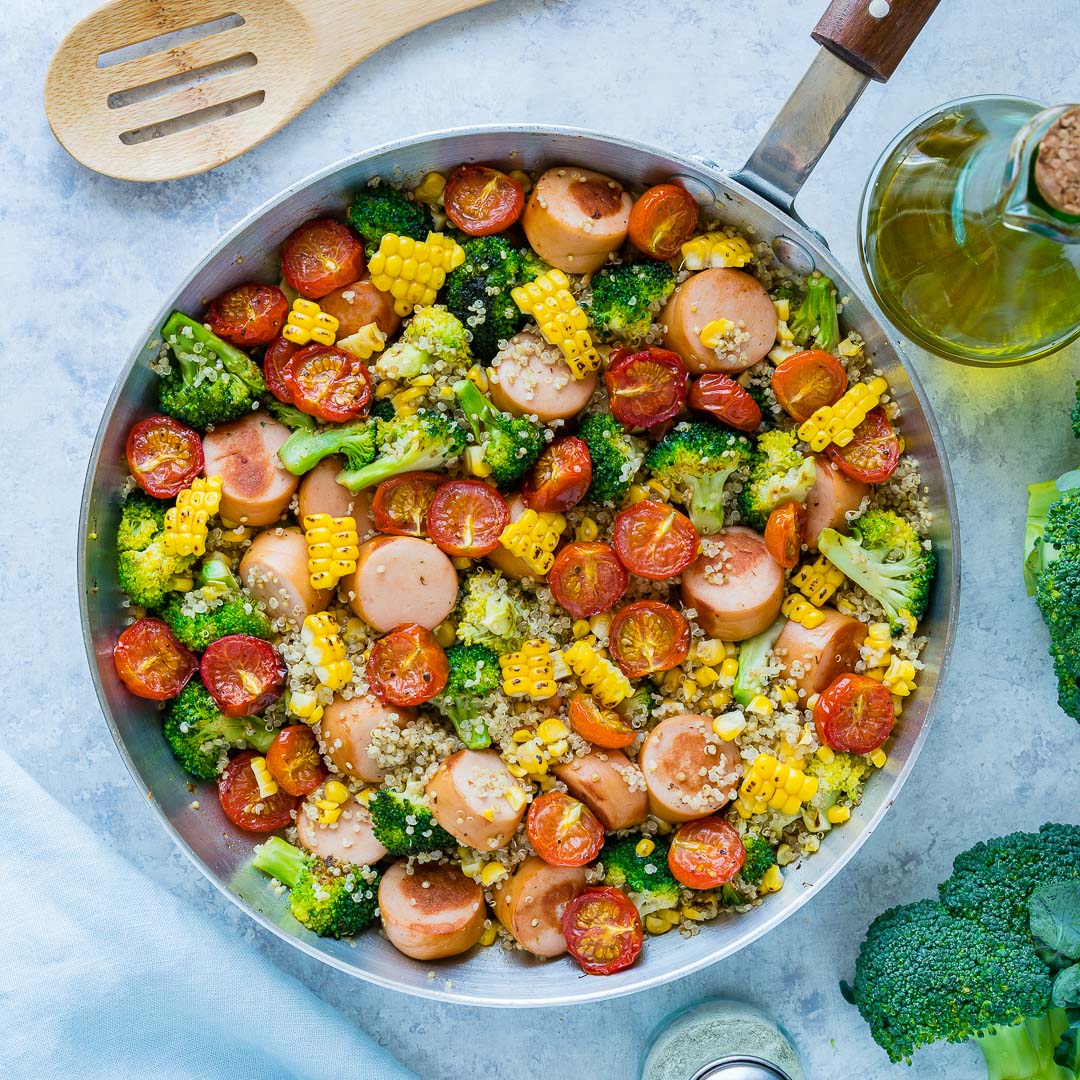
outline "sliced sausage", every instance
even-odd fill
[[[401,320],[394,310],[394,300],[391,294],[380,290],[366,277],[333,291],[319,300],[321,310],[339,320],[337,335],[339,339],[351,336],[370,323],[375,322],[388,339],[399,329]]]
[[[694,274],[677,287],[662,310],[659,321],[667,327],[663,345],[679,354],[692,372],[740,372],[761,360],[774,346],[778,324],[775,307],[767,291],[754,277],[744,271],[730,268],[713,268]],[[736,324],[723,359],[701,341],[701,332],[710,322],[726,319]]]
[[[307,542],[302,531],[295,527],[265,530],[254,538],[238,566],[241,581],[254,597],[263,603],[271,617],[285,615],[299,626],[309,614],[325,610],[333,597],[333,590],[315,590],[310,583]]]
[[[321,812],[314,804],[314,797],[310,797],[301,805],[296,818],[297,839],[304,848],[322,858],[332,857],[340,861],[360,865],[374,865],[389,853],[375,836],[368,808],[352,797],[343,805],[341,813],[336,822],[325,824],[318,821]]]
[[[815,456],[816,480],[806,499],[807,520],[806,543],[811,549],[816,550],[818,537],[824,528],[832,528],[847,533],[847,513],[858,509],[870,492],[869,485],[847,476],[825,457]]]
[[[679,823],[707,816],[721,809],[737,794],[740,754],[734,743],[719,739],[713,731],[711,717],[686,713],[665,718],[649,733],[639,753],[639,763],[647,787],[649,808],[653,815],[671,823]]]
[[[374,729],[394,723],[401,729],[415,718],[415,712],[410,708],[384,705],[370,694],[346,700],[338,696],[326,707],[317,729],[322,751],[341,772],[354,779],[368,783],[381,782],[386,772],[374,762],[369,752]]]
[[[591,371],[582,379],[575,379],[560,350],[528,332],[522,332],[512,338],[507,349],[500,351],[494,359],[489,374],[489,395],[496,407],[515,416],[535,415],[544,423],[576,416],[590,400],[597,386],[597,374]]]
[[[567,951],[561,925],[562,916],[568,904],[585,890],[586,882],[585,869],[578,867],[557,867],[549,865],[537,856],[530,856],[521,863],[512,876],[495,885],[495,913],[500,922],[523,948],[537,956],[556,957]]]
[[[508,790],[517,786],[516,781],[496,752],[491,750],[475,751],[466,749],[456,752],[442,763],[428,781],[426,788],[429,807],[437,822],[461,843],[481,851],[494,850],[509,842],[525,813],[525,806],[517,810],[506,796]]]
[[[482,889],[455,865],[416,864],[410,872],[405,860],[393,864],[383,875],[378,892],[379,910],[384,932],[392,944],[403,954],[418,960],[432,960],[461,954],[475,945],[483,933],[486,911]]]
[[[288,428],[260,410],[232,422],[220,425],[203,437],[204,476],[220,475],[223,481],[220,514],[223,520],[244,525],[259,526],[276,522],[288,506],[299,480],[284,468],[276,453],[291,433]]]
[[[354,494],[337,482],[336,477],[343,467],[343,459],[335,455],[321,461],[301,479],[298,495],[298,516],[301,521],[309,514],[325,513],[334,517],[351,516],[355,519],[359,538],[363,539],[374,531],[371,513],[371,491],[364,491]]]
[[[603,265],[609,253],[618,249],[626,239],[633,198],[618,182],[605,175],[577,167],[567,166],[549,169],[537,181],[525,209],[522,223],[529,242],[542,259],[567,273],[582,274],[593,272]]]
[[[553,771],[573,795],[582,801],[596,815],[607,831],[626,829],[643,822],[648,814],[647,796],[640,786],[640,780],[632,787],[631,782],[637,779],[633,763],[619,750],[603,750],[597,749],[568,763],[556,766]]]
[[[526,578],[539,579],[539,575],[533,570],[525,560],[511,552],[500,544],[485,557],[489,563],[508,577],[517,580]],[[526,508],[520,494],[516,494],[508,498],[507,503],[511,522],[516,522],[524,513]]]
[[[684,606],[697,611],[697,621],[708,635],[728,641],[741,641],[753,636],[767,628],[778,616],[783,599],[784,572],[767,551],[763,538],[752,529],[742,526],[732,526],[703,541],[706,545],[711,541],[722,541],[723,548],[713,556],[700,555],[682,574],[681,595]]]
[[[404,536],[378,536],[360,545],[356,571],[342,581],[353,611],[375,629],[384,633],[402,624],[415,622],[431,630],[447,618],[456,603],[458,587],[457,573],[450,559],[432,543],[416,537]]]
[[[821,692],[839,675],[854,671],[868,630],[865,624],[830,607],[822,607],[825,621],[810,630],[791,620],[786,623],[774,646],[774,653],[784,664],[785,674],[791,676],[806,696]]]

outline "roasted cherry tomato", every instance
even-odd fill
[[[373,692],[384,703],[403,707],[417,705],[436,697],[445,687],[450,673],[446,655],[430,630],[417,624],[403,624],[381,638],[372,646],[367,664],[367,678]]]
[[[605,835],[604,827],[596,817],[583,803],[561,791],[553,791],[532,800],[526,819],[526,834],[537,854],[550,865],[575,867],[586,865],[595,859],[604,843]]]
[[[498,544],[501,533],[509,523],[510,517],[506,501],[494,487],[479,480],[453,480],[442,484],[437,490],[429,506],[426,521],[429,536],[442,551],[451,556],[458,557],[479,558],[493,551]]]
[[[583,738],[597,746],[607,749],[620,749],[629,745],[635,738],[635,732],[616,711],[601,706],[591,695],[584,692],[576,692],[571,699],[568,710],[568,716],[572,729]]]
[[[562,928],[569,952],[587,974],[608,975],[629,967],[641,951],[643,936],[641,919],[634,905],[620,889],[603,886],[588,888],[568,904],[562,916]]]
[[[527,475],[521,493],[525,506],[538,512],[563,513],[577,505],[584,498],[591,483],[592,463],[587,444],[575,435],[554,439],[543,451]]]
[[[269,344],[278,336],[289,312],[289,301],[278,286],[258,283],[247,283],[226,291],[212,301],[207,310],[206,320],[213,332],[228,342],[241,347]]]
[[[504,231],[519,219],[524,209],[524,191],[522,185],[506,174],[488,166],[467,164],[457,167],[450,176],[445,189],[444,202],[447,216],[453,224],[469,235],[482,236]]]
[[[869,754],[883,745],[890,735],[895,722],[895,711],[891,695],[883,684],[861,674],[850,673],[838,676],[820,695],[814,709],[814,720],[819,740],[833,749],[856,754]]]
[[[222,809],[231,822],[245,831],[261,833],[277,831],[293,824],[293,814],[300,800],[280,787],[274,795],[264,797],[260,794],[258,781],[251,767],[251,761],[258,756],[254,751],[242,751],[232,758],[218,780],[218,792]]]
[[[601,542],[575,542],[565,546],[557,555],[548,576],[548,585],[555,600],[576,619],[588,618],[610,608],[621,598],[628,584],[628,575],[611,547]]]
[[[266,762],[268,770],[281,787],[290,795],[302,797],[311,793],[322,783],[328,772],[321,755],[317,739],[311,728],[306,723],[286,726],[279,731],[266,754]]]
[[[376,530],[382,533],[393,535],[406,535],[420,537],[426,535],[426,521],[428,510],[440,485],[447,479],[435,471],[419,471],[400,474],[382,482],[377,487],[372,502],[373,523]]]
[[[709,817],[684,824],[676,833],[669,848],[668,863],[673,876],[682,884],[689,888],[702,890],[716,888],[732,881],[743,867],[746,856],[745,848],[737,831],[731,824],[719,817]]]
[[[628,678],[640,678],[656,671],[666,671],[681,664],[688,656],[691,634],[689,624],[684,616],[669,605],[658,601],[645,600],[630,604],[620,610],[613,619],[609,631],[609,649],[614,660]]]
[[[855,430],[853,440],[842,448],[831,443],[826,449],[826,454],[840,470],[853,479],[868,483],[879,483],[888,479],[897,467],[902,449],[900,440],[883,409],[879,407],[868,412],[865,419]]]
[[[305,297],[317,300],[335,290],[358,280],[363,272],[365,265],[363,246],[347,226],[331,219],[321,218],[306,223],[294,231],[284,242],[281,255],[282,273],[290,286]]]
[[[177,639],[170,628],[162,621],[152,618],[143,618],[126,628],[120,635],[114,648],[113,656],[117,674],[128,689],[137,696],[153,700],[167,700],[177,696],[199,667],[198,658]]]
[[[744,432],[755,432],[762,422],[761,408],[748,391],[728,375],[720,372],[702,374],[692,385],[689,392],[688,402],[691,408],[706,412],[728,427]]]
[[[283,381],[296,408],[319,419],[331,422],[342,422],[366,414],[372,398],[371,377],[365,365],[354,355],[336,347],[319,344],[311,344],[300,349],[289,358],[283,370]]]
[[[788,502],[772,511],[768,518],[764,534],[766,548],[776,563],[787,570],[796,566],[801,556],[801,548],[806,538],[807,514],[803,504],[796,502]]]
[[[629,219],[629,237],[634,246],[647,255],[660,260],[670,260],[680,253],[681,245],[693,236],[698,227],[698,206],[692,195],[681,186],[665,183],[650,188],[633,204]]]
[[[846,372],[838,359],[826,352],[815,349],[794,354],[781,362],[773,372],[771,385],[778,402],[792,418],[801,423],[809,418],[818,408],[835,404],[846,391],[848,382]]]
[[[137,423],[130,430],[126,444],[126,455],[129,471],[142,490],[156,498],[173,498],[199,475],[204,465],[204,456],[200,437],[194,430],[170,417],[152,416]]]
[[[647,579],[662,580],[680,573],[697,557],[701,539],[689,518],[668,505],[646,499],[624,509],[615,518],[614,547],[620,561],[630,572]]]
[[[609,397],[609,408],[612,416],[627,428],[648,428],[674,417],[682,408],[686,399],[687,370],[681,359],[676,353],[661,348],[648,348],[637,351],[621,350],[614,355],[604,377]]]
[[[253,636],[236,634],[220,638],[210,644],[204,651],[200,666],[200,675],[206,687],[226,716],[239,717],[259,713],[278,700],[283,692],[287,669],[275,648],[269,643]]]
[[[266,349],[263,359],[264,377],[268,387],[276,398],[286,404],[293,404],[293,397],[284,381],[284,371],[290,359],[301,347],[279,336]]]

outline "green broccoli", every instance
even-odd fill
[[[668,263],[659,260],[602,267],[594,274],[591,281],[592,291],[587,307],[589,318],[601,338],[618,337],[637,344],[646,336],[654,316],[675,288],[675,274]]]
[[[123,505],[117,534],[118,580],[121,589],[140,607],[157,609],[173,589],[174,578],[187,573],[195,562],[195,556],[178,556],[166,552],[163,539],[165,514],[169,505],[135,490],[128,496]]]
[[[344,457],[347,469],[352,470],[360,469],[371,463],[376,453],[377,423],[367,419],[360,419],[345,424],[326,427],[320,430],[297,428],[278,450],[278,457],[289,472],[295,475],[302,475],[312,469],[322,460],[330,455],[339,454]]]
[[[137,488],[128,495],[122,507],[120,521],[117,533],[117,547],[119,551],[141,551],[158,538],[164,528],[165,516],[171,503],[150,496]]]
[[[1080,722],[1080,608],[1080,547],[1056,558],[1039,577],[1036,600],[1050,634],[1050,652],[1058,685],[1058,702],[1063,711]]]
[[[376,398],[371,405],[370,414],[371,419],[376,420],[385,421],[394,419],[396,415],[396,410],[392,402],[389,398]]]
[[[660,836],[648,837],[653,843],[653,850],[647,855],[638,855],[637,846],[644,837],[636,834],[607,840],[598,858],[604,867],[604,884],[623,889],[635,905],[642,917],[659,910],[672,909],[679,905],[681,890],[668,865],[669,842]]]
[[[445,650],[449,666],[449,677],[445,688],[431,704],[452,722],[458,735],[468,748],[476,750],[490,746],[491,738],[483,713],[487,699],[499,689],[501,679],[498,653],[481,644],[453,644]]]
[[[743,837],[743,843],[746,854],[744,864],[740,872],[741,879],[748,885],[757,887],[770,868],[776,864],[775,854],[772,845],[764,838],[754,833]]]
[[[840,340],[837,312],[837,300],[834,285],[830,278],[815,272],[807,283],[807,293],[801,305],[794,313],[788,325],[797,343],[804,346],[812,342],[814,347],[831,353]]]
[[[441,305],[417,307],[399,339],[381,354],[372,368],[380,379],[412,379],[436,365],[441,373],[462,376],[472,364],[468,332],[462,322]]]
[[[500,411],[483,395],[474,383],[468,380],[460,380],[453,388],[466,420],[479,444],[483,446],[484,461],[490,466],[492,479],[500,487],[516,485],[547,446],[542,427],[527,417],[515,417]]]
[[[732,695],[740,705],[747,706],[756,696],[763,694],[770,677],[768,673],[773,660],[772,651],[787,620],[781,615],[765,630],[741,643],[739,649],[738,662],[739,668],[732,687]]]
[[[818,789],[803,811],[803,820],[813,832],[828,832],[833,828],[827,817],[828,811],[844,798],[854,804],[858,803],[866,778],[873,769],[863,757],[844,752],[837,751],[828,763],[816,755],[810,758],[806,769],[807,775],[817,777]]]
[[[430,811],[419,798],[415,798],[404,792],[382,787],[375,793],[369,805],[374,834],[391,855],[405,856],[438,851],[448,853],[456,851],[457,841],[440,826],[436,822]]]
[[[649,684],[643,682],[637,687],[632,695],[615,707],[628,723],[636,729],[644,728],[650,719],[659,701],[659,695]]]
[[[804,502],[816,480],[816,467],[812,457],[804,456],[797,448],[798,437],[792,431],[770,430],[758,436],[748,478],[740,492],[739,506],[743,519],[759,532],[763,532],[769,516],[774,509],[787,502]]]
[[[724,524],[723,492],[725,483],[734,471],[749,464],[752,455],[751,442],[745,437],[708,420],[678,423],[647,453],[645,465],[657,479],[678,494],[689,510],[689,515],[699,533],[706,536],[720,533]]]
[[[625,497],[645,458],[644,446],[641,440],[627,434],[622,425],[607,413],[597,413],[585,417],[580,421],[578,434],[587,444],[592,462],[592,480],[587,496],[591,500],[602,503],[618,503]]]
[[[466,447],[466,434],[463,428],[444,413],[422,409],[411,415],[377,423],[377,455],[370,463],[358,469],[347,468],[338,474],[337,481],[354,493],[404,472],[439,469],[454,462]]]
[[[183,595],[171,594],[159,614],[179,640],[190,649],[201,652],[213,641],[230,634],[244,634],[268,640],[273,636],[270,621],[260,606],[242,591],[224,556],[215,553],[205,559],[196,574],[196,591]],[[192,600],[202,601],[193,605]]]
[[[428,206],[409,200],[403,192],[384,184],[362,189],[355,197],[347,212],[347,221],[365,242],[369,254],[378,247],[384,235],[391,233],[421,241],[425,240],[434,227],[431,212]]]
[[[496,571],[478,568],[466,577],[457,605],[457,638],[466,645],[481,645],[500,655],[517,650],[525,639],[528,622],[528,608],[520,591]]]

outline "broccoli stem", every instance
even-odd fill
[[[484,718],[472,715],[472,710],[462,703],[457,702],[443,709],[444,713],[453,725],[458,736],[467,748],[474,750],[484,749],[491,745],[491,737]]]
[[[307,853],[276,836],[270,836],[262,845],[256,853],[252,863],[253,867],[280,881],[290,888],[294,887],[306,865],[309,857]]]
[[[691,496],[690,507],[690,517],[699,533],[706,536],[718,533],[723,529],[724,523],[723,492],[726,482],[730,475],[729,471],[717,471],[709,474],[687,478]]]
[[[172,344],[174,339],[173,351],[180,363],[186,379],[191,371],[189,364],[185,364],[185,355],[190,355],[197,365],[199,356],[186,342],[202,344],[216,355],[226,370],[244,383],[254,395],[266,392],[266,384],[256,365],[247,354],[220,338],[200,323],[175,310],[162,327],[162,339]],[[190,335],[183,333],[185,328],[190,331]]]
[[[369,464],[358,469],[343,469],[336,477],[337,482],[354,494],[364,489],[375,485],[408,469],[400,460],[391,457],[381,456]]]
[[[267,404],[267,410],[274,418],[294,432],[310,433],[315,431],[317,427],[315,418],[290,405],[275,399]]]
[[[1074,1074],[1054,1063],[1053,1053],[1060,1034],[1060,1018],[1053,1016],[1061,1010],[1052,1010],[1048,1014],[1009,1026],[1002,1026],[974,1038],[986,1061],[988,1080],[1074,1080]]]
[[[453,389],[456,396],[475,437],[479,438],[491,421],[495,412],[494,406],[483,396],[476,385],[468,380],[462,380],[454,384]]]
[[[340,448],[341,438],[340,432],[334,429],[327,429],[321,432],[295,430],[278,450],[278,457],[289,472],[295,475],[302,475],[308,472],[326,457],[336,452]]]

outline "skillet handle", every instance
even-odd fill
[[[867,77],[879,82],[888,80],[938,5],[939,0],[834,0],[812,31],[813,39]]]

